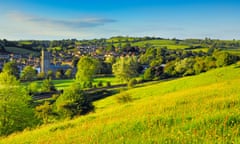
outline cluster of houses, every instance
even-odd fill
[[[35,57],[30,55],[22,54],[13,54],[3,53],[1,54],[0,55],[0,70],[2,70],[4,63],[11,61],[15,61],[18,65],[18,67],[20,70],[21,71],[24,67],[29,65],[35,67],[35,68],[39,68],[40,66],[40,59],[39,57]]]
[[[4,63],[8,62],[9,61],[16,61],[21,72],[22,69],[27,66],[31,66],[35,68],[38,72],[42,72],[47,73],[48,70],[52,70],[54,72],[61,69],[62,70],[66,71],[64,70],[71,68],[73,69],[73,57],[79,58],[84,55],[90,55],[92,56],[103,60],[108,58],[109,57],[116,57],[120,56],[120,54],[116,52],[110,51],[112,52],[104,52],[100,54],[96,50],[100,48],[94,45],[82,46],[80,46],[76,45],[74,51],[64,51],[52,52],[42,51],[41,53],[41,57],[37,56],[22,54],[18,54],[0,53],[0,71],[2,70]]]

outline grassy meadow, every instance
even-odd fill
[[[95,112],[74,119],[41,126],[33,130],[26,130],[23,132],[16,133],[9,136],[0,138],[0,143],[5,143],[9,144],[14,143],[18,144],[23,143],[36,143],[40,144],[51,143],[61,144],[72,143],[134,143],[138,144],[159,143],[240,143],[240,89],[239,85],[240,81],[240,68],[238,64],[233,66],[217,69],[195,76],[186,77],[174,80],[162,82],[144,86],[140,86],[110,97],[94,102],[96,108]],[[121,103],[116,102],[118,97],[127,93],[131,96],[133,102]]]
[[[103,83],[103,86],[106,86],[106,83],[109,82],[112,84],[110,85],[114,85],[121,84],[120,80],[119,82],[117,78],[113,77],[98,77],[100,78],[95,78],[93,81],[93,85],[97,85],[100,81]],[[64,89],[69,86],[76,81],[73,79],[61,79],[59,80],[55,79],[57,80],[52,80],[55,87],[59,90]],[[38,84],[40,84],[44,81],[37,81]],[[25,83],[28,84],[30,83]]]

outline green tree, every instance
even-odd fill
[[[33,82],[28,85],[28,90],[30,94],[35,94],[39,92],[39,84],[37,82]]]
[[[12,62],[5,63],[3,67],[3,72],[5,72],[11,75],[14,75],[18,80],[20,72],[20,71],[18,67],[16,62],[14,61],[10,61]]]
[[[112,67],[114,75],[121,81],[123,82],[127,82],[128,81],[132,78],[136,77],[138,74],[138,65],[137,58],[134,56],[130,56],[132,57],[120,57]]]
[[[40,79],[44,79],[45,77],[45,73],[43,72],[41,72],[37,74],[37,78]]]
[[[93,110],[94,108],[91,101],[90,102],[87,96],[84,92],[85,91],[81,90],[80,84],[75,84],[77,83],[73,84],[64,90],[64,93],[58,97],[58,98],[56,101],[56,106],[58,111],[62,114],[64,118],[68,118],[67,117],[71,118],[76,115],[82,115],[87,113]]]
[[[227,52],[216,52],[213,54],[216,60],[216,63],[217,67],[220,67],[229,65],[234,63],[235,61],[236,63],[236,58],[232,55]]]
[[[72,69],[67,69],[67,71],[65,73],[66,78],[71,78],[72,74]]]
[[[154,77],[154,71],[153,73],[152,68],[147,68],[144,72],[144,80],[152,80]]]
[[[137,83],[137,80],[135,78],[131,79],[128,83],[128,88],[134,88]]]
[[[37,78],[37,74],[36,70],[32,67],[30,66],[26,66],[23,70],[20,78],[21,80],[32,81],[36,79]]]
[[[93,81],[94,74],[97,72],[98,66],[98,62],[99,64],[98,60],[95,59],[88,56],[83,56],[85,57],[82,57],[78,63],[77,67],[78,69],[76,75],[76,79],[82,83],[85,82]]]
[[[42,92],[47,92],[56,91],[56,89],[51,79],[45,79],[42,84]]]
[[[52,70],[48,70],[47,74],[47,78],[53,78],[54,75]]]
[[[33,109],[29,106],[29,102],[31,98],[27,93],[25,89],[21,87],[19,81],[16,80],[15,76],[11,75],[7,73],[0,73],[0,135],[4,135],[9,134],[15,131],[19,131],[22,130],[27,127],[31,127],[34,126],[35,118]]]
[[[42,119],[43,121],[43,123],[48,123],[49,121],[50,116],[53,114],[52,104],[51,106],[50,103],[47,101],[45,101],[44,104],[40,105],[35,108],[37,117]]]
[[[59,71],[58,70],[55,74],[55,77],[58,79],[60,79],[62,76],[61,72]]]

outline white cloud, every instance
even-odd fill
[[[26,37],[28,36],[29,38],[34,37],[42,37],[42,39],[47,39],[50,37],[55,38],[53,37],[60,38],[83,38],[94,37],[94,32],[98,28],[105,25],[105,24],[117,22],[113,19],[99,18],[94,17],[86,18],[65,19],[61,19],[45,18],[33,15],[29,15],[19,12],[10,12],[12,13],[5,14],[2,19],[4,19],[4,22],[0,24],[0,29],[2,33],[0,37],[8,36],[6,37],[13,37],[17,35],[21,35],[21,34]],[[21,36],[20,39],[22,38]]]

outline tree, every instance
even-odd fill
[[[21,78],[20,76],[21,80],[31,81],[36,79],[37,75],[37,73],[35,69],[30,66],[26,66],[23,70],[22,73]]]
[[[62,76],[61,72],[59,71],[58,70],[55,74],[55,77],[58,79],[60,79]]]
[[[215,51],[214,56],[216,60],[216,63],[217,67],[220,67],[229,65],[234,63],[235,61],[236,63],[236,58],[227,52],[216,52]]]
[[[43,72],[41,72],[37,74],[37,78],[41,80],[43,80],[45,77],[45,73]]]
[[[47,123],[49,122],[49,118],[52,113],[53,115],[52,105],[50,105],[50,102],[46,101],[45,100],[44,104],[40,105],[35,108],[36,112],[36,115],[43,120],[43,123]]]
[[[154,71],[153,73],[152,68],[147,68],[144,72],[144,80],[152,80],[154,77]]]
[[[53,75],[53,71],[52,70],[48,70],[47,74],[47,78],[51,78],[55,75]]]
[[[93,81],[93,77],[94,75],[97,71],[98,67],[98,62],[99,64],[98,60],[95,59],[87,56],[83,56],[85,57],[82,57],[78,63],[77,67],[78,69],[76,75],[76,79],[82,83],[86,82]]]
[[[39,84],[37,82],[33,82],[28,85],[28,90],[30,95],[33,94],[35,94],[39,92]]]
[[[35,120],[34,113],[33,109],[29,106],[29,102],[31,98],[27,93],[25,89],[21,87],[19,81],[16,80],[15,76],[9,74],[5,72],[6,73],[0,73],[0,125],[0,135],[6,135],[11,133],[15,131],[18,131],[22,130],[27,127],[32,127],[34,124]]]
[[[73,84],[64,90],[63,94],[59,96],[57,100],[56,101],[56,106],[58,111],[63,114],[63,115],[66,119],[67,117],[71,118],[76,115],[82,115],[87,113],[93,110],[94,108],[91,101],[90,102],[87,96],[84,92],[85,91],[81,90],[80,84],[74,83],[76,84]]]
[[[51,79],[45,79],[42,84],[42,92],[47,92],[56,91],[56,89]]]
[[[6,63],[5,63],[3,67],[3,72],[5,72],[11,75],[13,75],[17,78],[19,78],[20,70],[19,70],[16,62],[14,61]]]
[[[196,61],[194,60],[196,59],[190,58],[186,58],[184,59],[179,61],[175,63],[175,70],[178,74],[182,76],[193,75],[195,73],[194,70],[194,65]]]
[[[137,58],[134,56],[130,56],[132,57],[120,57],[112,67],[114,75],[121,81],[123,82],[127,82],[128,81],[132,78],[136,77],[138,74],[138,65]]]
[[[65,73],[66,78],[71,78],[72,76],[72,69],[67,69],[67,71]]]

